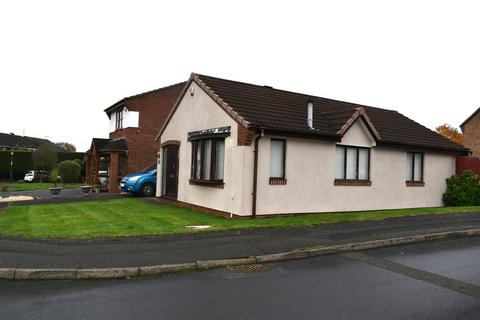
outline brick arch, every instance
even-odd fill
[[[180,146],[181,142],[178,140],[168,140],[166,141],[162,143],[161,142],[161,146],[162,148],[166,146],[173,145]]]

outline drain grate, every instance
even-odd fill
[[[252,264],[250,265],[242,265],[230,266],[226,267],[227,269],[237,273],[254,273],[266,271],[267,269],[264,265],[258,264]]]

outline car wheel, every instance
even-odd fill
[[[154,185],[150,183],[147,183],[142,186],[142,195],[146,197],[150,197],[154,195],[155,189]]]

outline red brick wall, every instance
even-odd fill
[[[480,159],[476,158],[477,157],[465,156],[457,156],[456,159],[456,175],[460,175],[466,170],[472,170],[476,173],[480,175]]]
[[[141,95],[128,100],[124,103],[130,111],[139,111],[139,128],[127,128],[111,132],[108,138],[113,139],[123,137],[127,138],[128,148],[127,173],[137,172],[156,162],[156,158],[157,146],[154,140],[156,136],[166,119],[172,109],[175,102],[183,89],[184,85],[180,84],[169,87]]]
[[[480,157],[480,112],[476,113],[468,122],[464,124],[463,128],[464,136],[464,146],[471,149],[473,157]]]
[[[247,146],[251,145],[252,142],[255,137],[255,132],[244,127],[240,124],[238,126],[238,137],[237,142],[239,146]]]

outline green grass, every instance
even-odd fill
[[[149,203],[138,199],[126,198],[110,200],[98,201],[88,201],[71,203],[22,206],[9,206],[0,216],[0,235],[29,237],[34,238],[46,238],[50,237],[65,238],[103,237],[126,236],[153,235],[193,232],[187,225],[211,225],[213,230],[277,227],[302,227],[325,223],[382,219],[392,217],[411,216],[433,214],[445,214],[455,212],[468,212],[479,211],[480,207],[455,207],[408,209],[347,213],[302,215],[285,217],[275,217],[251,220],[228,219],[168,205]]]
[[[9,191],[13,192],[14,191],[27,191],[38,190],[47,189],[51,187],[53,187],[53,183],[25,183],[21,182],[23,183],[13,183],[11,184],[7,183],[3,183],[9,187]],[[58,183],[57,186],[60,186],[67,189],[74,189],[79,188],[81,184],[79,183]]]

